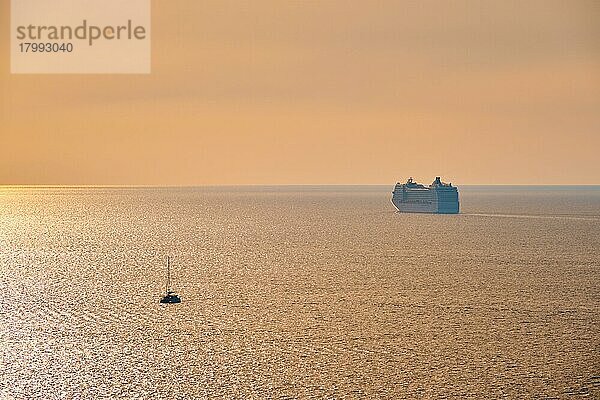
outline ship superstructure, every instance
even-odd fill
[[[436,177],[432,184],[428,186],[416,183],[411,176],[405,184],[397,183],[392,194],[392,202],[399,212],[418,213],[426,213],[455,214],[459,212],[459,205],[458,190],[450,183],[446,183],[442,182],[440,177]]]

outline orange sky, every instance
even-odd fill
[[[173,0],[152,2],[152,75],[9,75],[9,0],[0,0],[0,150],[0,184],[154,184],[158,185],[328,183],[393,183],[411,175],[429,183],[436,174],[459,185],[477,183],[600,184],[600,1],[455,1],[223,1]]]

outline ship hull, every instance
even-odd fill
[[[404,202],[394,197],[392,197],[391,201],[394,206],[399,212],[408,213],[420,213],[443,214],[455,214],[459,213],[459,202],[418,202],[420,203],[412,202]]]

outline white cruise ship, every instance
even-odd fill
[[[459,213],[459,205],[458,190],[450,183],[446,183],[442,182],[440,177],[436,177],[432,184],[427,187],[421,184],[414,182],[412,176],[405,184],[397,183],[394,189],[391,201],[398,211],[412,213],[425,213],[454,214]]]

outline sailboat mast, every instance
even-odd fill
[[[168,293],[170,285],[170,258],[171,257],[167,256],[167,277],[166,288],[166,292]]]

